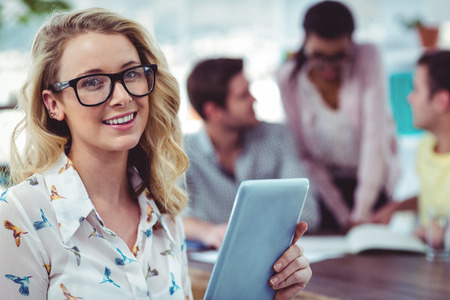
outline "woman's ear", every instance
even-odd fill
[[[60,121],[64,120],[65,116],[65,114],[62,108],[63,108],[61,101],[56,97],[52,91],[48,90],[43,90],[42,93],[42,98],[45,105],[49,114],[50,118]]]

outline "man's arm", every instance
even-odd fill
[[[209,222],[200,220],[194,217],[184,217],[183,221],[187,240],[198,241],[202,242],[204,245],[213,247],[217,249],[220,248],[226,230],[227,224],[225,223],[220,224],[216,224]]]

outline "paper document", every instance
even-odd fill
[[[369,250],[381,250],[406,251],[420,253],[424,253],[425,249],[425,244],[419,239],[412,234],[412,215],[408,213],[400,213],[395,216],[389,225],[373,224],[363,224],[353,228],[344,236],[338,236],[334,235],[330,236],[305,236],[301,237],[298,243],[303,247],[305,256],[313,263],[328,259],[341,257],[348,254],[355,254]],[[209,251],[190,252],[188,257],[192,260],[208,263],[213,263],[217,260],[218,250],[207,250]]]

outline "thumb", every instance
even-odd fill
[[[293,244],[295,244],[304,234],[307,230],[307,226],[308,227],[306,222],[300,222],[299,224],[298,222],[296,229],[292,243]]]

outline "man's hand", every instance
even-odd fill
[[[222,224],[215,224],[209,225],[209,229],[205,230],[205,234],[202,238],[202,242],[207,246],[210,246],[219,249],[223,240],[227,226],[226,222]]]

